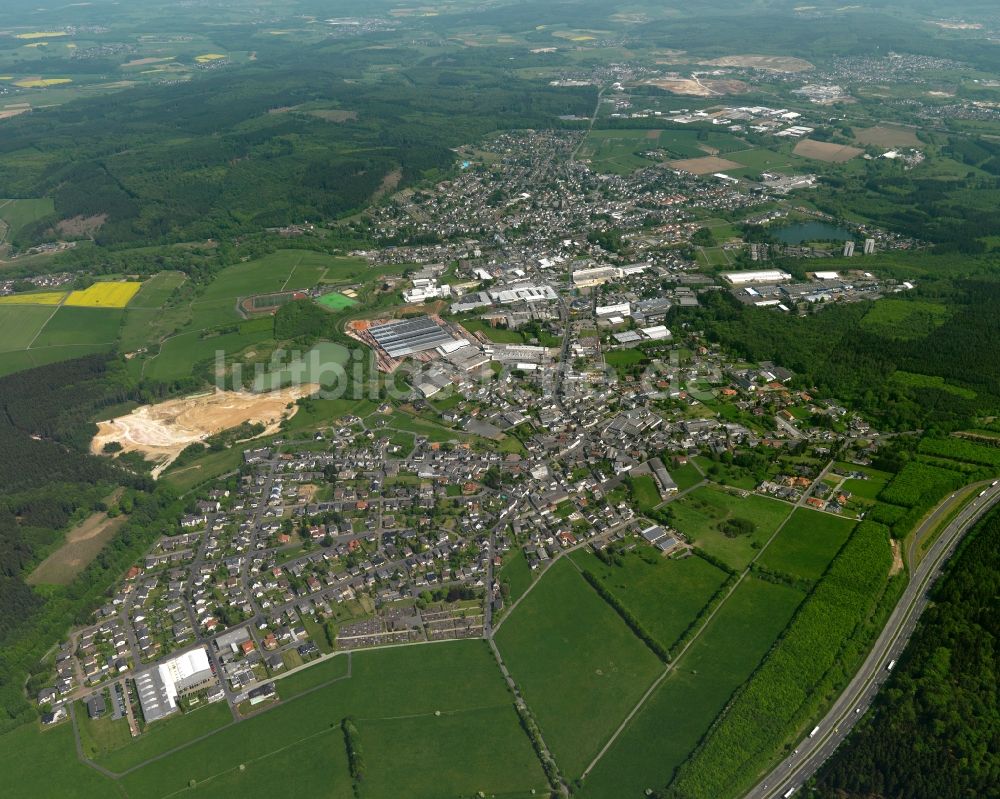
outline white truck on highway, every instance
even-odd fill
[[[810,732],[809,737],[810,739],[815,737],[821,728],[818,725]]]

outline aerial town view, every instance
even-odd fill
[[[277,791],[342,799],[984,799],[1000,796],[1000,314],[1000,7],[981,1],[890,0],[870,6],[764,0],[659,4],[558,0],[91,2],[52,7],[7,0],[0,36],[0,752],[6,797],[75,799],[273,796]]]

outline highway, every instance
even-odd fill
[[[745,795],[746,799],[772,799],[794,795],[805,782],[812,777],[832,754],[869,707],[880,687],[890,675],[889,664],[898,658],[907,644],[928,601],[929,590],[962,537],[1000,498],[1000,485],[985,483],[976,488],[985,493],[976,497],[959,512],[928,550],[919,565],[913,566],[912,555],[917,549],[916,543],[932,532],[937,523],[963,501],[963,492],[954,494],[927,517],[915,535],[911,553],[911,579],[888,622],[861,668],[822,720],[816,722],[814,735],[807,738],[754,788]]]

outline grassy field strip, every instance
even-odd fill
[[[281,287],[281,291],[284,291],[299,265],[302,261],[303,257],[304,256],[300,255],[297,261],[296,261]]]
[[[242,771],[247,763],[259,762],[279,754],[286,750],[323,735],[327,735],[332,732],[341,733],[340,726],[332,726],[325,729],[321,729],[276,749],[253,758],[249,758],[243,763],[231,768],[225,769],[210,776],[201,778],[198,782],[199,787],[226,774],[236,771]],[[168,799],[179,794],[189,792],[189,788],[185,787],[165,795],[160,799]]]
[[[915,528],[907,547],[907,566],[912,570],[923,558],[927,551],[958,514],[972,501],[977,498],[978,494],[990,482],[984,481],[959,490],[956,494],[957,501],[944,518],[936,522],[928,533],[921,535],[921,529],[935,516],[943,509],[940,505],[931,510],[927,514]]]
[[[653,693],[655,689],[677,666],[691,647],[700,637],[712,620],[750,573],[751,567],[778,535],[790,519],[795,508],[804,505],[804,498],[810,495],[811,491],[803,494],[803,500],[796,504],[740,575],[726,595],[706,617],[701,626],[666,667],[654,683],[646,692],[600,751],[582,773],[581,779],[585,778],[599,762]],[[818,475],[812,486],[816,485],[826,474],[833,464],[831,460]]]
[[[661,669],[661,662],[571,565],[564,562],[549,570],[539,590],[531,593],[531,601],[520,606],[516,614],[517,624],[506,625],[495,640],[507,667],[562,771],[569,779],[578,776],[615,721],[622,716]],[[587,703],[578,701],[579,696],[587,696]]]
[[[31,349],[32,346],[44,329],[52,319],[62,305],[62,303],[58,303],[54,308],[52,313],[37,331],[25,349]]]

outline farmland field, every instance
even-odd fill
[[[55,306],[59,305],[67,295],[67,292],[61,291],[42,291],[44,292],[20,293],[0,297],[0,305],[32,305]]]
[[[54,201],[50,198],[42,198],[38,199],[20,199],[0,200],[0,220],[6,223],[11,234],[15,234],[26,225],[46,217],[54,213]]]
[[[637,509],[646,514],[660,504],[662,500],[654,478],[648,474],[643,474],[632,478],[630,483],[632,496]]]
[[[255,344],[271,340],[273,335],[267,330],[254,329],[245,333],[239,331],[230,333],[201,337],[200,331],[192,331],[169,339],[161,346],[159,354],[145,362],[144,375],[152,379],[171,380],[191,374],[193,364],[213,358],[218,351],[231,355]]]
[[[677,529],[710,554],[720,558],[734,568],[744,568],[757,552],[754,544],[762,545],[792,511],[792,505],[756,495],[740,497],[712,487],[701,487],[669,505]],[[719,527],[732,519],[744,519],[755,526],[751,533],[728,537]]]
[[[861,149],[844,145],[807,139],[798,141],[793,151],[797,155],[806,158],[833,163],[844,163],[864,153]]]
[[[918,148],[923,145],[913,129],[909,128],[885,125],[877,125],[869,128],[854,128],[853,132],[856,140],[862,144],[888,148],[904,147],[909,148]]]
[[[696,485],[704,479],[692,463],[689,463],[677,466],[668,466],[668,472],[675,482],[678,487],[678,491],[683,491]]]
[[[800,158],[792,154],[764,148],[755,148],[733,153],[728,156],[731,160],[738,162],[745,170],[733,169],[737,175],[749,173],[759,173],[763,171],[782,172],[791,172],[802,169],[804,165]]]
[[[74,748],[74,736],[71,724],[63,723],[52,729],[40,730],[36,721],[4,735],[0,755],[0,765],[10,785],[17,785],[17,791],[25,796],[73,799],[94,799],[114,794],[111,782],[92,769],[78,761]]]
[[[52,318],[45,326],[32,345],[33,348],[87,345],[113,345],[117,340],[124,312],[116,309],[87,308],[64,305],[57,310]]]
[[[277,293],[288,290],[312,288],[319,281],[326,268],[326,264],[335,261],[329,256],[302,250],[280,250],[261,258],[225,268],[215,278],[199,298],[199,304],[214,300],[234,299],[259,294]]]
[[[637,169],[653,165],[656,161],[642,157],[640,153],[656,150],[663,150],[666,157],[678,159],[692,159],[747,148],[746,143],[728,133],[723,132],[680,129],[652,129],[646,130],[610,129],[591,131],[580,151],[580,158],[589,159],[596,170],[621,174],[629,174]]]
[[[533,576],[529,565],[522,551],[518,549],[508,554],[505,559],[505,563],[498,573],[498,579],[501,584],[508,583],[510,593],[508,603],[515,601],[529,587],[533,580]]]
[[[592,130],[578,153],[581,159],[589,159],[596,171],[626,175],[638,169],[651,166],[654,162],[642,157],[637,153],[658,148],[660,130]]]
[[[495,637],[505,661],[537,721],[549,747],[568,776],[577,776],[661,670],[660,661],[630,630],[612,608],[605,603],[569,562],[561,561],[550,568],[520,605],[509,615]]]
[[[701,175],[738,169],[743,165],[735,161],[713,156],[700,157],[674,160],[667,162],[669,167],[697,175]]]
[[[0,351],[23,350],[28,346],[52,315],[55,309],[42,306],[12,306],[0,308]]]
[[[118,309],[126,307],[143,285],[137,282],[98,282],[83,290],[72,291],[64,302],[68,306],[76,306],[90,308],[107,308]]]
[[[673,785],[681,795],[695,799],[713,799],[741,795],[787,743],[805,732],[820,708],[835,695],[836,690],[859,663],[871,638],[878,632],[867,623],[885,586],[892,559],[886,528],[863,521],[802,606],[782,638],[781,645],[773,649],[690,760],[681,769]]]
[[[627,553],[621,565],[607,565],[589,552],[581,550],[570,556],[580,567],[593,573],[602,583],[642,624],[665,649],[669,650],[727,578],[723,571],[699,557],[690,557],[673,560],[662,558],[657,551],[650,561],[635,553]]]
[[[661,789],[669,780],[674,768],[685,761],[737,688],[749,677],[789,621],[803,597],[802,593],[788,587],[749,578],[739,585],[680,662],[677,669],[661,684],[586,780],[581,795],[587,799],[616,799],[642,796],[646,788]]]
[[[134,740],[130,740],[123,746],[95,759],[101,765],[115,772],[122,772],[138,765],[152,757],[184,744],[191,739],[226,726],[232,722],[232,714],[224,703],[213,703],[188,713],[161,720],[148,726],[142,736]]]
[[[138,308],[157,309],[161,308],[173,292],[177,288],[185,282],[186,276],[180,272],[163,271],[156,274],[144,282],[130,305],[130,310]]]
[[[357,723],[366,758],[377,765],[365,780],[363,796],[373,799],[396,799],[404,785],[406,797],[433,799],[444,796],[464,796],[480,786],[488,786],[490,792],[510,796],[530,796],[532,789],[539,790],[544,787],[540,766],[508,703],[494,706],[404,718],[359,719]],[[475,771],[470,773],[470,763],[476,763]]]
[[[769,569],[811,580],[818,579],[850,534],[855,524],[853,520],[799,507],[758,560],[760,565]]]
[[[521,732],[511,698],[486,645],[481,641],[461,641],[352,654],[352,676],[281,704],[266,713],[225,729],[193,746],[142,767],[121,780],[129,794],[157,799],[186,788],[194,778],[205,796],[257,794],[262,780],[274,785],[282,775],[286,784],[321,786],[320,796],[345,796],[351,793],[341,720],[350,714],[356,718],[369,767],[365,785],[382,786],[398,764],[371,757],[380,746],[391,746],[395,736],[392,721],[399,721],[415,738],[408,743],[431,759],[408,775],[412,789],[407,796],[435,799],[441,795],[434,781],[437,770],[447,768],[449,795],[469,795],[480,789],[527,797],[532,788],[541,791],[546,782],[526,736]],[[492,760],[500,753],[499,761],[515,764],[508,774],[499,774]],[[490,723],[488,741],[497,741],[498,750],[484,745],[483,721]],[[392,796],[379,790],[362,795],[376,799]],[[485,773],[501,782],[495,786],[482,782]]]

